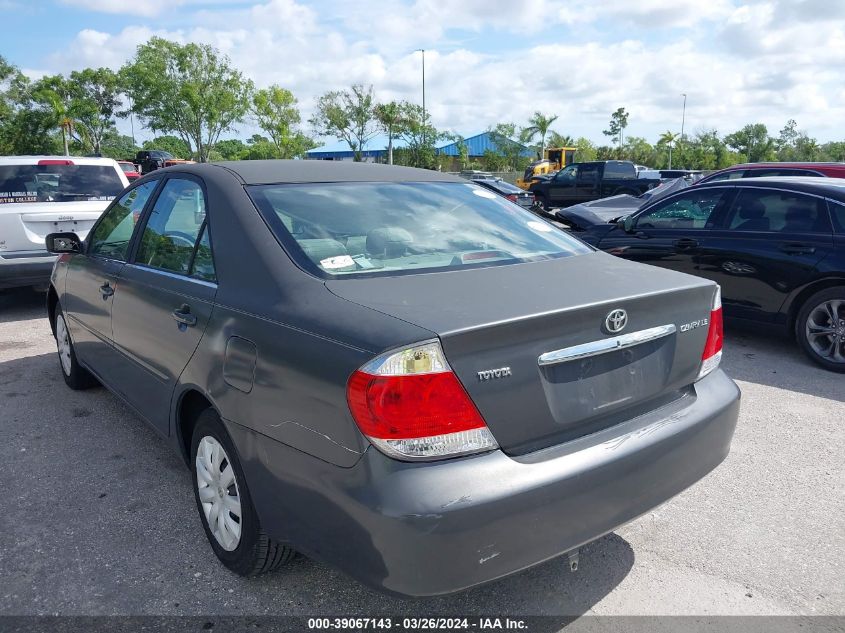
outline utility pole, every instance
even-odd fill
[[[423,120],[422,122],[423,126],[422,131],[423,145],[425,142],[425,135],[426,115],[425,92],[425,49],[418,49],[422,55],[422,100]]]
[[[130,105],[130,118],[131,134],[132,138],[133,146],[136,146],[136,143],[134,131],[134,117],[133,113],[134,107],[133,102],[131,97],[129,97]]]

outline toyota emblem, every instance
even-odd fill
[[[605,327],[609,333],[617,333],[623,330],[627,324],[628,317],[626,311],[622,309],[615,309],[606,316],[605,323]]]

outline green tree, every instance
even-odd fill
[[[569,135],[562,135],[552,130],[549,134],[549,141],[547,145],[549,147],[576,147],[576,141]]]
[[[393,165],[393,140],[398,137],[404,124],[405,108],[406,104],[392,101],[384,104],[377,104],[374,108],[374,116],[377,122],[378,128],[388,136],[388,164]]]
[[[650,166],[655,164],[657,159],[657,151],[645,138],[632,136],[627,139],[625,149],[627,159],[637,164],[646,165]]]
[[[629,114],[624,107],[620,107],[616,111],[612,113],[608,129],[603,131],[604,135],[612,138],[613,142],[620,148],[624,146],[624,131],[628,125]]]
[[[553,115],[547,116],[536,110],[534,114],[528,121],[529,125],[522,129],[520,139],[526,143],[530,143],[536,136],[540,135],[539,154],[542,158],[546,145],[546,137],[550,131],[551,125],[558,119],[558,115]]]
[[[494,171],[522,171],[532,159],[524,155],[526,148],[523,144],[515,140],[518,134],[517,126],[513,123],[508,122],[498,124],[488,131],[495,150],[491,152],[485,152],[484,162],[488,165],[487,169]],[[496,157],[501,157],[503,161],[498,161]]]
[[[588,162],[597,160],[597,149],[594,143],[593,143],[588,139],[584,137],[580,137],[574,142],[573,146],[576,147],[575,160],[582,162]]]
[[[230,59],[209,45],[190,44],[183,45],[153,36],[146,44],[139,45],[134,58],[121,69],[121,77],[133,104],[133,110],[146,125],[155,132],[171,133],[180,137],[201,162],[206,162],[210,150],[223,132],[228,131],[243,120],[249,108],[253,84],[231,65]]]
[[[121,92],[117,74],[107,68],[87,69],[71,72],[69,80],[70,110],[76,125],[82,132],[95,154],[100,154],[103,137],[114,128],[114,121],[121,104]]]
[[[41,105],[52,120],[54,127],[60,128],[64,155],[69,156],[69,142],[75,142],[84,147],[83,138],[79,136],[75,117],[74,102],[71,83],[60,75],[42,77],[32,87],[32,98],[36,103]]]
[[[126,159],[133,160],[138,149],[131,136],[119,134],[116,129],[113,127],[104,132],[100,144],[100,152],[102,156],[121,160]]]
[[[768,134],[768,130],[763,123],[746,125],[740,130],[726,136],[724,140],[727,145],[739,152],[747,162],[759,162],[773,159],[775,142]]]
[[[421,106],[404,101],[401,105],[401,116],[402,122],[398,135],[404,142],[404,147],[395,151],[395,160],[399,164],[421,168],[432,169],[437,168],[436,143],[446,136],[431,125],[429,112],[424,112]]]
[[[171,135],[163,135],[143,142],[143,149],[148,150],[154,150],[152,149],[167,151],[175,157],[183,159],[191,159],[193,155],[190,146],[187,141],[177,136]]]
[[[274,158],[276,150],[274,143],[268,138],[257,134],[255,134],[247,140],[247,150],[244,159],[249,160],[262,160]]]
[[[56,118],[51,108],[43,102],[36,101],[33,94],[33,83],[16,67],[0,56],[0,154],[20,155],[25,154],[58,154],[62,149],[57,135]]]
[[[244,142],[239,139],[227,139],[219,141],[215,144],[213,149],[215,156],[219,156],[219,160],[241,160],[248,150],[248,146]]]
[[[290,91],[277,85],[272,85],[265,89],[257,90],[252,97],[252,114],[258,126],[269,138],[275,147],[275,157],[287,159],[298,157],[315,145],[311,139],[298,130],[301,118],[296,99]]]
[[[365,87],[361,84],[354,84],[349,90],[329,92],[320,97],[310,122],[318,135],[335,137],[346,142],[354,153],[354,160],[360,162],[365,145],[376,134],[373,91],[372,86]]]
[[[822,160],[842,162],[845,161],[845,142],[830,142],[825,144],[821,148],[821,152]]]

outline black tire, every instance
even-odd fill
[[[795,327],[796,339],[803,350],[814,362],[831,371],[845,373],[845,286],[836,286],[816,293],[806,300],[799,311]],[[810,336],[808,322],[812,319],[810,326],[818,331],[826,326],[831,330],[830,335]],[[827,347],[830,343],[828,355],[819,351],[819,347]],[[826,310],[825,305],[831,302],[837,307]],[[831,321],[831,316],[836,318]]]
[[[71,337],[66,325],[66,320],[61,305],[57,303],[55,311],[55,336],[60,370],[67,386],[74,390],[84,390],[98,385],[97,379],[87,370],[79,364]],[[63,349],[68,353],[63,360]],[[67,347],[63,348],[66,343]]]
[[[295,553],[291,548],[271,540],[262,529],[253,505],[244,474],[234,445],[218,415],[213,409],[207,409],[200,414],[194,429],[191,444],[191,467],[195,500],[202,525],[208,540],[216,556],[229,569],[237,574],[248,577],[274,570],[291,559]],[[200,497],[198,468],[196,464],[199,444],[206,437],[214,438],[223,448],[228,462],[234,470],[237,493],[240,499],[241,515],[239,523],[241,532],[237,546],[230,551],[224,548],[212,532]],[[226,469],[224,461],[220,466],[221,471]]]

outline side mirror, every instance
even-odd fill
[[[630,215],[617,219],[616,225],[627,233],[632,232],[633,228],[633,217]]]
[[[45,239],[45,243],[47,251],[54,254],[73,253],[78,253],[82,251],[82,242],[76,234],[71,232],[53,233],[47,235]]]

